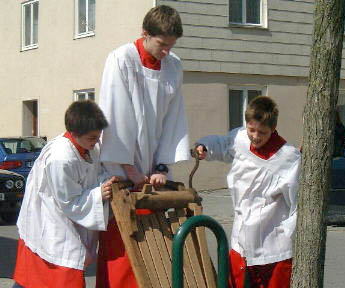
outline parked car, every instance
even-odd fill
[[[12,171],[22,175],[26,179],[32,167],[35,160],[46,143],[45,139],[43,137],[30,136],[26,137],[16,137],[0,138],[0,169]]]
[[[24,177],[17,173],[5,170],[0,170],[0,215],[3,220],[10,223],[16,220],[18,214],[20,209],[24,193]]]

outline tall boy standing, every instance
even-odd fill
[[[116,180],[115,176],[101,185],[107,174],[103,174],[99,159],[99,148],[97,143],[103,129],[107,126],[107,122],[101,110],[93,101],[78,101],[70,105],[66,112],[65,117],[66,132],[50,141],[42,150],[29,175],[26,186],[25,193],[17,224],[19,233],[17,256],[14,278],[15,282],[26,288],[35,288],[40,287],[59,288],[63,287],[80,288],[85,287],[84,270],[96,256],[98,230],[106,230],[108,215],[108,200],[111,195],[111,184]]]
[[[233,288],[242,288],[246,269],[252,288],[286,288],[290,286],[292,247],[292,239],[295,231],[296,217],[296,200],[300,167],[300,153],[292,146],[287,144],[285,140],[277,134],[276,128],[278,117],[278,108],[270,97],[260,96],[250,102],[245,113],[246,127],[232,130],[227,136],[210,135],[198,140],[197,149],[200,159],[224,161],[232,165],[227,176],[228,185],[232,195],[234,210],[234,220],[231,238],[230,262],[231,266],[230,272]]]
[[[156,186],[165,183],[169,170],[167,165],[180,161],[189,159],[189,146],[183,100],[181,89],[183,76],[181,63],[178,57],[169,51],[183,32],[181,20],[176,10],[170,7],[162,5],[152,8],[146,15],[143,21],[143,28],[142,37],[134,42],[122,46],[110,53],[105,64],[100,94],[100,105],[109,122],[109,126],[103,133],[101,149],[101,159],[109,173],[123,176],[131,180],[137,188],[149,182]],[[108,224],[108,231],[101,234],[100,241],[97,280],[97,287],[103,288],[110,287],[136,287],[136,283],[116,224],[114,220]]]

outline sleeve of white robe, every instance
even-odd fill
[[[297,214],[297,198],[299,186],[299,179],[301,166],[300,159],[298,159],[294,164],[290,170],[287,178],[288,184],[287,182],[288,190],[284,194],[285,201],[288,207],[290,207],[289,214],[288,218],[281,223],[282,228],[284,229],[284,233],[289,237],[293,237],[295,230],[296,226]]]
[[[106,217],[103,204],[100,186],[84,190],[78,182],[77,169],[73,168],[70,162],[61,160],[62,161],[54,161],[48,164],[45,171],[51,191],[58,207],[60,208],[64,215],[74,222],[90,230],[106,230]]]
[[[195,145],[201,144],[205,146],[207,150],[207,154],[206,159],[208,161],[214,161],[214,160],[223,162],[228,163],[232,163],[233,159],[232,150],[234,138],[237,131],[232,129],[227,136],[219,135],[212,135],[206,136],[198,140]]]
[[[108,121],[109,125],[103,132],[102,141],[102,145],[100,159],[103,162],[109,162],[133,165],[137,130],[137,123],[135,119],[135,115],[128,87],[128,82],[126,78],[126,70],[120,69],[119,57],[116,57],[115,52],[112,52],[108,57],[105,64],[100,92],[99,105]]]
[[[169,164],[189,159],[189,141],[187,129],[187,123],[185,115],[183,99],[181,88],[181,84],[175,96],[171,101],[169,105],[168,111],[164,119],[162,130],[162,133],[157,151],[155,160],[156,164],[160,163]]]

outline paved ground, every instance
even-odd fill
[[[343,248],[345,241],[345,227],[333,226],[328,226],[326,258],[325,267],[325,288],[344,288],[345,276],[344,270],[345,262],[345,249]],[[10,225],[0,224],[0,288],[11,288],[13,281],[10,279],[15,261],[16,240],[18,236],[14,225]],[[204,213],[216,219],[224,228],[228,237],[230,233],[232,222],[232,209],[230,196],[226,190],[217,190],[219,191],[202,192]],[[216,251],[217,244],[214,236],[208,232],[207,235],[210,251],[212,258],[215,263],[217,258]],[[86,272],[87,288],[95,287],[95,267],[91,266]]]

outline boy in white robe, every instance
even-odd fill
[[[146,15],[143,22],[143,38],[120,47],[109,54],[105,65],[100,93],[100,105],[109,123],[109,127],[103,131],[101,149],[101,160],[109,173],[122,176],[131,180],[138,189],[145,183],[160,185],[165,183],[169,169],[167,165],[180,161],[189,159],[189,145],[182,93],[182,68],[180,60],[175,54],[170,51],[178,38],[182,36],[182,24],[179,15],[175,9],[163,5],[152,8]],[[116,225],[114,221],[109,223],[108,231],[101,233],[98,263],[97,287],[136,287],[135,280]]]
[[[27,180],[24,198],[17,223],[19,235],[17,258],[14,274],[14,281],[25,288],[38,287],[60,288],[65,287],[80,288],[85,287],[83,271],[95,258],[98,236],[98,230],[105,230],[107,225],[109,209],[107,200],[111,197],[111,184],[118,179],[117,176],[105,181],[105,175],[100,164],[98,142],[101,132],[108,124],[102,112],[94,101],[78,101],[71,104],[65,114],[65,124],[68,131],[48,142],[35,162]]]
[[[293,146],[286,144],[285,140],[279,136],[276,130],[278,115],[278,108],[270,97],[260,96],[250,102],[245,113],[246,127],[232,130],[227,136],[221,136],[211,135],[197,140],[197,151],[201,159],[222,161],[232,165],[227,176],[228,186],[232,195],[234,211],[234,220],[231,238],[230,265],[231,282],[234,288],[242,288],[246,269],[252,288],[286,288],[290,287],[292,249],[292,239],[295,231],[296,217],[296,200],[300,167],[300,153]]]

